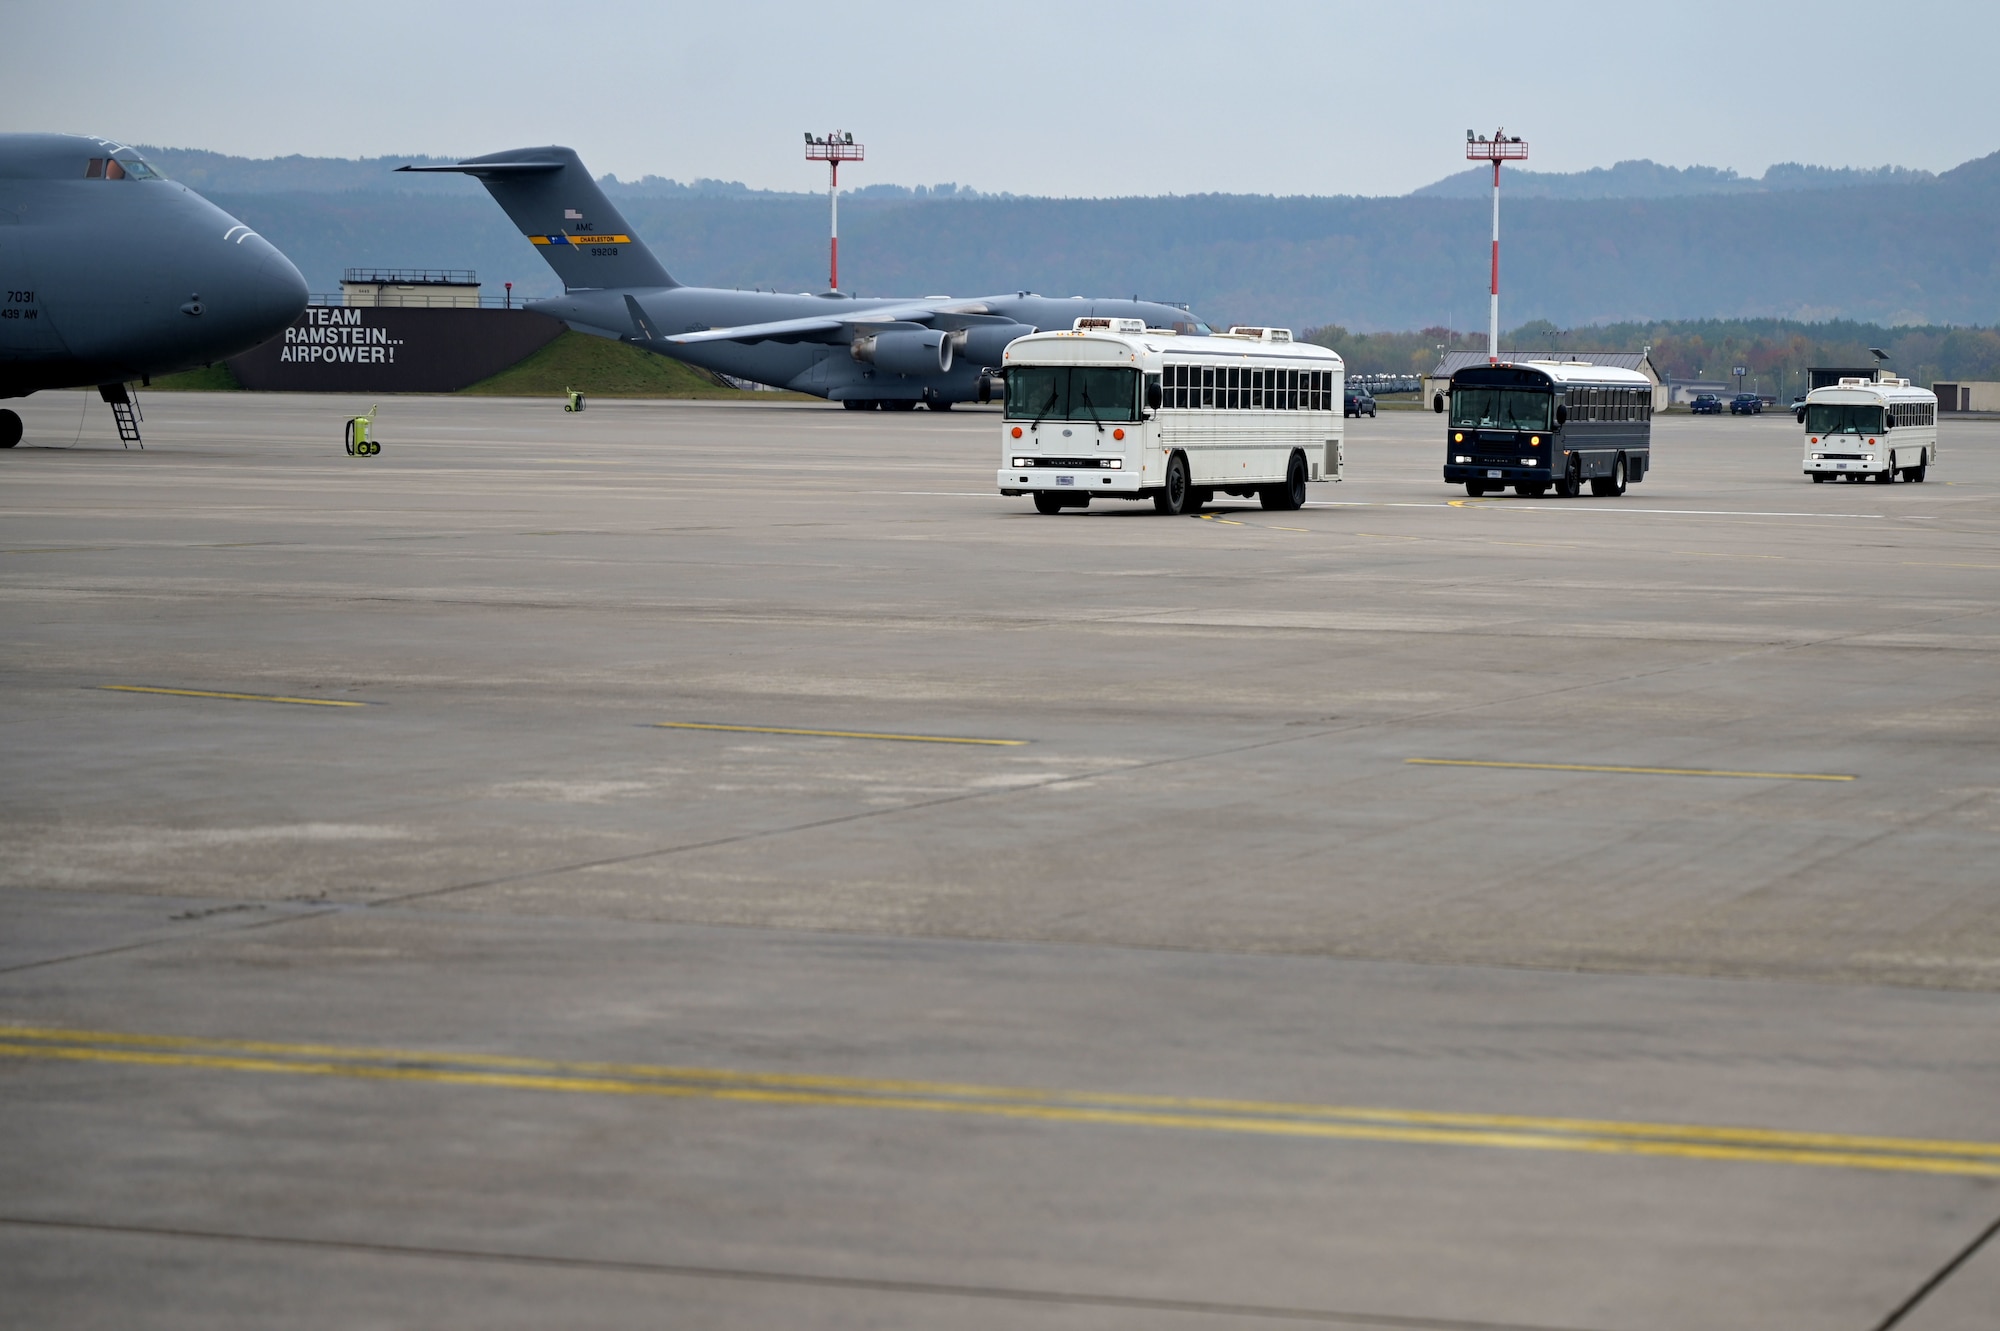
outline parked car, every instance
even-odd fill
[[[1377,416],[1377,404],[1371,394],[1364,389],[1350,389],[1344,394],[1344,416],[1351,417],[1367,416],[1372,418]]]
[[[1799,424],[1803,424],[1805,420],[1807,400],[1805,394],[1801,393],[1795,396],[1791,404],[1791,409]]]
[[[1731,414],[1743,415],[1750,414],[1761,414],[1762,400],[1757,394],[1742,393],[1735,396],[1729,404]]]
[[[1701,393],[1692,398],[1689,404],[1690,411],[1694,414],[1722,414],[1723,404],[1718,396],[1710,393]]]

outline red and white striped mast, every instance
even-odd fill
[[[1493,196],[1489,336],[1489,363],[1498,363],[1499,306],[1499,225],[1500,169],[1502,160],[1527,160],[1529,147],[1517,136],[1510,138],[1497,128],[1495,135],[1489,139],[1467,130],[1466,155],[1469,160],[1491,161],[1493,174]]]
[[[807,160],[827,160],[830,168],[830,290],[838,291],[838,237],[837,182],[838,166],[843,161],[861,161],[864,157],[865,147],[855,143],[851,133],[836,130],[818,138],[808,131],[805,135]]]

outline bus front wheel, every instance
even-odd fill
[[[1033,503],[1038,513],[1045,515],[1053,515],[1059,513],[1064,506],[1059,497],[1051,492],[1043,491],[1036,491],[1033,496]]]
[[[1154,496],[1154,506],[1161,514],[1180,515],[1194,511],[1199,505],[1194,503],[1185,456],[1175,452],[1170,456],[1161,488]]]
[[[1466,481],[1465,488],[1468,496],[1476,498],[1484,495],[1486,487],[1479,481]]]

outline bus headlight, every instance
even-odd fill
[[[1012,458],[1012,465],[1016,468],[1025,468],[1033,466],[1033,459],[1018,457]]]
[[[1519,459],[1522,466],[1533,467],[1538,465],[1538,459],[1531,457]]]
[[[1453,459],[1454,464],[1469,464],[1471,460],[1470,456],[1460,455],[1456,455]]]
[[[1122,459],[1114,458],[1100,460],[1100,465],[1105,468],[1110,469],[1122,469]]]

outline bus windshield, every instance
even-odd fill
[[[1880,405],[1856,405],[1832,403],[1808,403],[1806,431],[1815,435],[1854,434],[1878,434],[1883,432],[1884,411]]]
[[[1076,421],[1136,421],[1138,373],[1135,369],[1082,366],[1016,366],[1007,369],[1006,417],[1010,419]]]
[[[1451,426],[1458,427],[1521,430],[1546,430],[1549,425],[1551,394],[1545,391],[1475,387],[1453,388],[1451,396]]]

